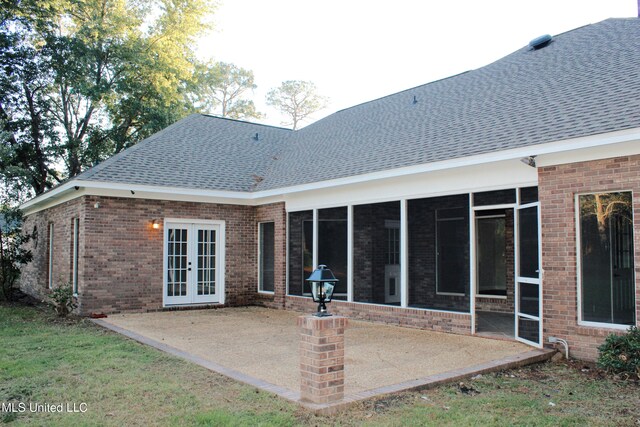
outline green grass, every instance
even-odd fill
[[[0,306],[0,402],[86,403],[88,411],[82,414],[66,413],[0,413],[0,421],[13,425],[80,426],[109,425],[260,426],[333,425],[411,426],[434,425],[581,425],[640,425],[640,390],[637,384],[613,381],[560,364],[546,364],[464,380],[466,384],[477,391],[474,395],[462,393],[457,383],[426,391],[402,393],[356,404],[344,412],[331,417],[315,416],[289,402],[104,330],[85,320],[60,321],[44,310],[27,307]]]

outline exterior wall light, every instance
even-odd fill
[[[317,269],[313,271],[306,281],[311,283],[312,297],[314,302],[318,303],[318,309],[315,316],[320,317],[332,316],[327,310],[326,303],[332,302],[331,301],[335,285],[339,280],[335,278],[335,277],[331,270],[326,267],[326,265],[320,265]]]
[[[160,221],[156,219],[152,220],[152,228],[155,229],[159,229],[160,227]]]

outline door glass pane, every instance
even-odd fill
[[[506,223],[505,216],[495,217],[477,218],[476,224],[477,242],[477,263],[478,285],[479,294],[484,295],[491,295],[506,296],[506,240],[505,235]]]
[[[274,222],[268,223],[259,223],[259,230],[260,251],[259,268],[260,274],[259,281],[259,289],[262,291],[274,292],[274,267],[275,255]]]
[[[538,240],[538,226],[537,207],[536,206],[518,210],[519,220],[519,273],[520,277],[539,278],[539,263]]]
[[[181,229],[169,228],[168,233],[167,274],[167,296],[171,297],[176,296],[185,296],[187,293],[186,283],[187,271],[187,250],[186,243],[187,233],[187,229]]]
[[[198,237],[197,246],[198,250],[197,257],[197,295],[214,295],[216,290],[215,263],[215,255],[211,249],[216,242],[216,230],[202,229],[198,231]]]
[[[539,315],[539,285],[535,284],[525,283],[519,283],[519,299],[520,301],[519,312],[522,313],[538,317]]]
[[[582,305],[582,320],[596,322],[629,325],[635,324],[635,301],[632,199],[630,191],[618,193],[605,193],[579,196],[579,213]]]

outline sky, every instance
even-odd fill
[[[219,5],[213,16],[215,30],[200,42],[198,52],[204,58],[233,63],[254,72],[257,89],[249,96],[267,117],[257,122],[278,126],[285,119],[263,101],[268,90],[287,80],[308,80],[315,83],[319,94],[329,97],[328,107],[316,113],[303,126],[339,110],[420,85],[487,65],[528,44],[530,40],[544,34],[555,35],[612,17],[638,17],[639,0],[392,0],[219,0]]]

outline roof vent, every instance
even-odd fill
[[[540,36],[534,39],[529,42],[529,46],[534,50],[538,50],[543,48],[547,46],[552,40],[552,36],[548,34]]]
[[[259,141],[260,140],[260,136],[259,133],[255,133],[255,136],[252,138],[256,141]]]

